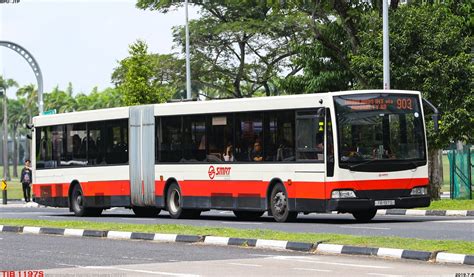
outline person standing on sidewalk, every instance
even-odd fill
[[[30,202],[30,197],[32,178],[32,171],[30,167],[31,163],[30,159],[25,161],[25,166],[22,170],[21,173],[21,177],[20,181],[22,184],[24,198],[26,202]]]

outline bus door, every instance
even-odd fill
[[[295,171],[295,179],[299,183],[296,189],[296,209],[303,212],[306,211],[324,210],[325,176],[325,153],[324,149],[325,127],[325,108],[316,108],[316,109],[296,111],[296,163],[298,167]]]
[[[130,107],[129,114],[129,130],[130,136],[129,147],[130,167],[129,165],[130,175],[131,201],[132,206],[155,206],[155,174],[154,170],[155,158],[155,147],[154,136],[155,128],[154,107],[151,105],[145,106]]]

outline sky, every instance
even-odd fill
[[[117,61],[128,56],[128,45],[139,39],[145,40],[149,46],[149,51],[155,53],[168,53],[180,51],[173,48],[172,35],[172,26],[185,25],[185,15],[184,8],[164,14],[154,11],[145,11],[137,9],[134,0],[9,0],[10,4],[0,2],[0,40],[12,41],[26,48],[35,58],[39,64],[43,75],[45,93],[57,86],[61,89],[65,89],[70,81],[73,85],[74,93],[84,92],[88,93],[96,86],[101,90],[107,87],[112,87],[111,76],[114,68],[118,65]],[[0,74],[7,78],[11,78],[17,81],[20,86],[32,83],[36,85],[36,79],[27,62],[15,52],[4,47],[0,47]],[[196,8],[190,6],[189,13],[190,20],[199,16]],[[9,89],[8,97],[14,97],[15,89]],[[13,1],[21,1],[13,5]]]

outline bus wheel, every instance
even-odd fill
[[[282,184],[277,184],[273,189],[271,195],[270,201],[270,205],[271,211],[276,222],[286,222],[296,220],[298,213],[296,212],[289,211],[288,199],[286,191]]]
[[[236,211],[234,210],[233,212],[236,217],[241,220],[255,220],[261,217],[264,213],[263,211]]]
[[[182,209],[182,197],[181,192],[179,187],[176,183],[172,183],[168,189],[167,194],[167,208],[169,213],[171,217],[176,219],[189,218],[196,218],[200,216],[202,210],[186,209]]]
[[[77,184],[73,189],[71,197],[71,203],[72,209],[76,217],[77,216],[81,217],[88,216],[100,216],[103,210],[102,208],[86,208],[85,206],[83,193],[81,187]]]
[[[357,222],[365,223],[370,221],[376,215],[377,211],[378,210],[375,209],[371,210],[366,210],[362,211],[352,212],[353,217],[355,218]]]
[[[133,207],[132,209],[135,215],[139,217],[156,217],[161,211],[161,209],[153,207]]]

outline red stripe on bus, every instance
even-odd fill
[[[344,181],[324,182],[300,182],[296,181],[288,182],[284,182],[289,198],[325,199],[329,199],[332,190],[337,189],[372,190],[380,190],[411,189],[416,186],[426,185],[430,182],[428,178],[420,178],[408,179],[370,180]],[[263,181],[251,180],[247,181],[225,180],[186,180],[184,181],[178,181],[183,196],[200,196],[209,197],[215,195],[231,194],[234,198],[244,195],[257,195],[265,199],[269,181]],[[80,183],[85,196],[130,196],[130,183],[127,179],[117,181],[98,181],[86,182]],[[68,197],[69,184],[35,184],[33,187],[33,193],[40,196],[43,195],[50,197]],[[156,196],[162,196],[164,191],[165,181],[156,180],[155,183],[155,192]]]

